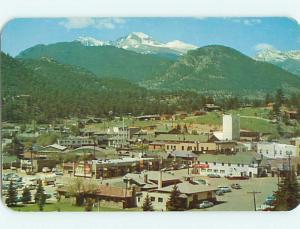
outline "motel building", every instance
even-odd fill
[[[272,142],[261,142],[257,143],[257,153],[262,155],[265,157],[273,159],[279,159],[291,157],[296,157],[297,155],[297,147],[294,145],[283,144]]]
[[[222,177],[229,176],[243,176],[256,177],[258,174],[258,162],[252,154],[248,153],[238,153],[235,155],[212,155],[206,154],[199,157],[197,162],[193,165],[192,174],[199,174],[205,176],[209,174],[216,174]]]

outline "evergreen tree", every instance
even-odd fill
[[[188,133],[188,129],[186,124],[184,124],[183,131],[183,133],[187,134]]]
[[[29,189],[30,188],[25,187],[23,190],[22,197],[22,202],[25,204],[29,203],[31,200],[31,193]]]
[[[152,204],[152,203],[148,194],[147,194],[142,207],[143,211],[154,211]]]
[[[9,207],[15,206],[17,202],[17,192],[16,188],[13,184],[13,181],[10,181],[10,185],[9,185],[7,197],[5,203],[6,201],[6,205]]]
[[[40,211],[43,211],[46,200],[46,196],[44,192],[44,189],[42,185],[42,180],[39,180],[38,182],[38,186],[36,190],[35,198],[35,202],[38,206]]]
[[[85,211],[92,211],[93,210],[94,200],[91,198],[87,198],[86,200],[85,207]]]
[[[171,193],[171,195],[167,203],[167,210],[170,211],[179,211],[183,210],[183,207],[181,201],[179,197],[180,195],[180,191],[178,189],[177,185],[175,184]]]
[[[297,207],[299,203],[299,199],[300,197],[299,192],[299,188],[297,180],[294,172],[292,172],[292,173],[285,177],[284,177],[282,181],[280,182],[278,191],[275,192],[276,199],[274,211],[282,211],[291,210]]]

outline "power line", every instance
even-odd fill
[[[254,210],[255,212],[256,210],[256,194],[260,194],[262,192],[253,191],[251,192],[246,192],[249,194],[253,194]]]

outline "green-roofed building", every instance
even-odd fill
[[[220,175],[221,177],[228,176],[248,176],[250,177],[257,176],[260,160],[251,152],[244,152],[235,154],[231,155],[221,154],[216,155],[208,154],[202,154],[198,157],[197,162],[194,163],[193,170],[194,173],[203,175],[214,174]]]

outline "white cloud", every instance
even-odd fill
[[[275,49],[271,44],[265,43],[260,43],[256,45],[255,45],[254,49],[257,51],[259,51],[269,49]]]
[[[63,26],[68,29],[80,29],[84,28],[91,27],[99,29],[113,29],[119,24],[124,24],[125,22],[125,20],[121,18],[68,18],[65,20],[60,22],[59,24],[62,26]]]
[[[253,18],[235,18],[231,19],[231,20],[236,23],[241,23],[247,26],[251,26],[256,24],[260,24],[261,23],[261,19]]]

